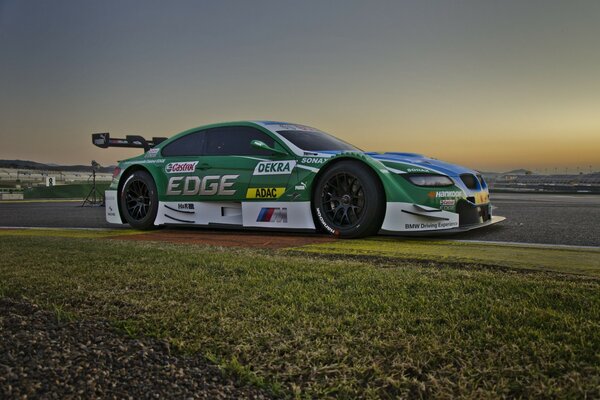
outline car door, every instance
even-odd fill
[[[267,199],[272,200],[282,197],[296,162],[291,158],[281,154],[274,154],[267,150],[256,148],[251,145],[252,140],[259,140],[271,147],[275,147],[275,139],[258,129],[250,126],[224,126],[205,130],[205,146],[203,155],[199,167],[210,182],[212,192],[216,191],[213,200],[239,202],[251,200]]]
[[[198,201],[198,195],[200,191],[201,183],[200,169],[198,167],[202,162],[205,143],[205,133],[203,130],[187,134],[166,145],[161,151],[161,158],[164,158],[164,167],[161,172],[165,178],[165,185],[163,190],[158,191],[165,194],[160,200],[167,201]]]

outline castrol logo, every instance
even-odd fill
[[[196,166],[198,162],[194,161],[195,162],[180,162],[170,163],[166,165],[165,170],[166,173],[190,173],[195,172]]]

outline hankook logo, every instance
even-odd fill
[[[325,221],[321,213],[320,208],[316,208],[316,210],[317,216],[322,225],[326,230],[335,235],[339,234],[338,233],[335,229],[331,228]]]
[[[463,196],[463,192],[459,191],[441,191],[437,192],[434,193],[436,193],[435,196],[436,198],[451,197],[461,197]]]
[[[461,191],[432,191],[427,194],[431,198],[450,198],[463,197],[464,193]]]

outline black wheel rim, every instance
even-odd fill
[[[147,215],[150,208],[150,194],[147,185],[143,182],[139,180],[133,180],[127,187],[125,195],[125,199],[127,211],[130,217],[138,221],[143,220]]]
[[[324,215],[329,222],[339,228],[347,228],[354,227],[361,218],[365,207],[365,196],[363,187],[359,179],[353,175],[345,172],[334,175],[325,183],[321,198],[321,204]]]

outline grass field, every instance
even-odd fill
[[[107,319],[128,334],[165,338],[185,352],[197,353],[221,364],[223,370],[288,397],[392,398],[399,397],[483,398],[522,397],[596,398],[600,396],[600,284],[593,254],[582,269],[577,262],[552,265],[547,272],[543,262],[526,261],[537,268],[537,272],[454,257],[445,260],[439,247],[428,256],[409,261],[393,243],[374,245],[368,242],[341,242],[307,247],[302,251],[270,251],[137,242],[123,242],[97,238],[16,236],[5,232],[0,237],[0,296],[23,297],[70,318]],[[350,258],[347,253],[372,257]]]
[[[465,266],[474,264],[517,269],[533,270],[585,275],[600,278],[600,248],[585,248],[553,247],[549,248],[539,247],[523,244],[517,245],[496,243],[490,244],[449,241],[419,240],[406,240],[377,237],[372,239],[348,240],[330,242],[310,245],[294,250],[316,255],[352,257],[366,260],[377,258],[380,263],[395,262],[400,259],[405,260],[427,261],[431,260]]]

